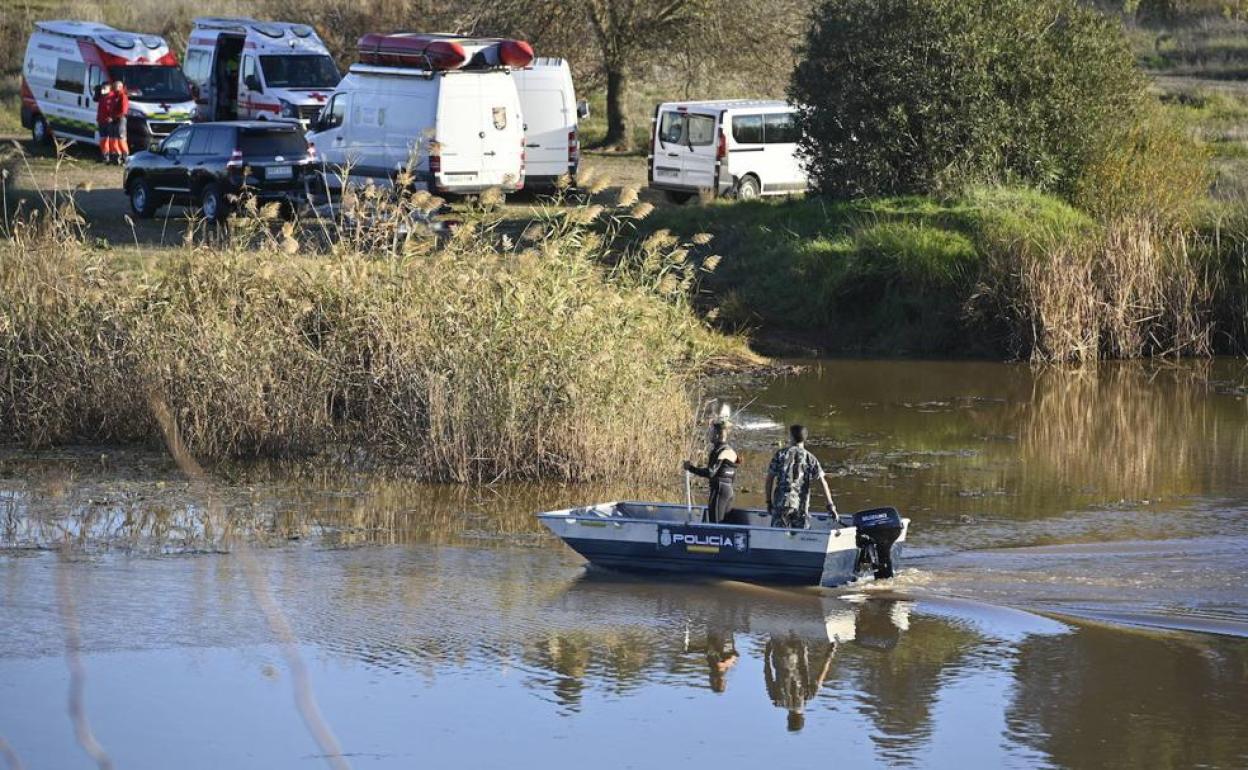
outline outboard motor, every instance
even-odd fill
[[[892,551],[893,544],[901,536],[904,527],[901,516],[895,508],[885,507],[861,511],[853,514],[853,523],[857,531],[857,545],[859,549],[857,571],[862,572],[869,567],[874,569],[874,578],[879,579],[893,578],[894,574]]]

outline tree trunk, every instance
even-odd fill
[[[627,77],[621,68],[610,68],[607,73],[606,111],[607,115],[607,132],[602,144],[606,147],[624,150],[631,149],[631,140],[625,104],[625,95],[627,84]]]

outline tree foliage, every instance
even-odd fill
[[[1019,182],[1071,196],[1083,171],[1111,136],[1131,124],[1145,98],[1145,86],[1118,23],[1072,0],[824,0],[808,33],[790,88],[790,97],[803,106],[800,118],[809,167],[818,189],[835,196],[923,193],[959,188],[969,183]]]

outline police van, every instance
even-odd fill
[[[566,177],[574,184],[580,161],[578,121],[589,114],[588,103],[577,101],[571,72],[567,61],[559,58],[540,57],[529,65],[514,71],[513,76],[519,95],[526,137],[526,164],[525,183],[527,188],[554,188],[561,177]]]
[[[808,180],[799,152],[795,107],[782,101],[748,100],[662,103],[656,107],[652,124],[652,144],[648,158],[649,187],[663,191],[672,202],[682,203],[700,193],[749,199],[761,196],[797,193],[807,190]]]
[[[56,139],[99,145],[97,114],[99,88],[105,81],[122,80],[129,94],[130,108],[126,119],[127,135],[131,150],[138,151],[162,139],[193,118],[194,110],[191,89],[166,41],[159,36],[121,31],[99,23],[60,20],[37,22],[27,47],[20,85],[22,126],[30,130],[34,143],[44,145]]]
[[[188,43],[183,72],[195,87],[199,120],[278,119],[299,121],[304,127],[318,114],[342,76],[322,41],[311,26],[238,17],[205,17],[195,19]]]
[[[447,35],[402,33],[366,35],[359,40],[360,63],[352,65],[316,122],[311,125],[309,135],[325,168],[325,182],[334,189],[349,181],[391,184],[402,172],[413,176],[412,183],[438,193],[471,194],[493,188],[512,193],[525,185],[525,137],[520,103],[512,70],[532,62],[532,49],[521,41],[465,38]]]

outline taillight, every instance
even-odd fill
[[[241,150],[237,148],[232,151],[230,158],[225,165],[226,168],[242,168],[244,164],[243,161],[243,154]]]
[[[577,163],[579,152],[579,144],[576,128],[568,132],[568,161],[571,166]]]
[[[716,159],[720,161],[724,160],[728,154],[726,134],[721,130],[718,141]]]
[[[441,161],[440,154],[437,154],[437,150],[431,150],[429,157],[429,171],[431,175],[436,175],[441,173]]]
[[[308,149],[307,153],[309,160],[313,160],[313,161],[317,159],[317,150],[315,144],[312,142],[308,142]]]

